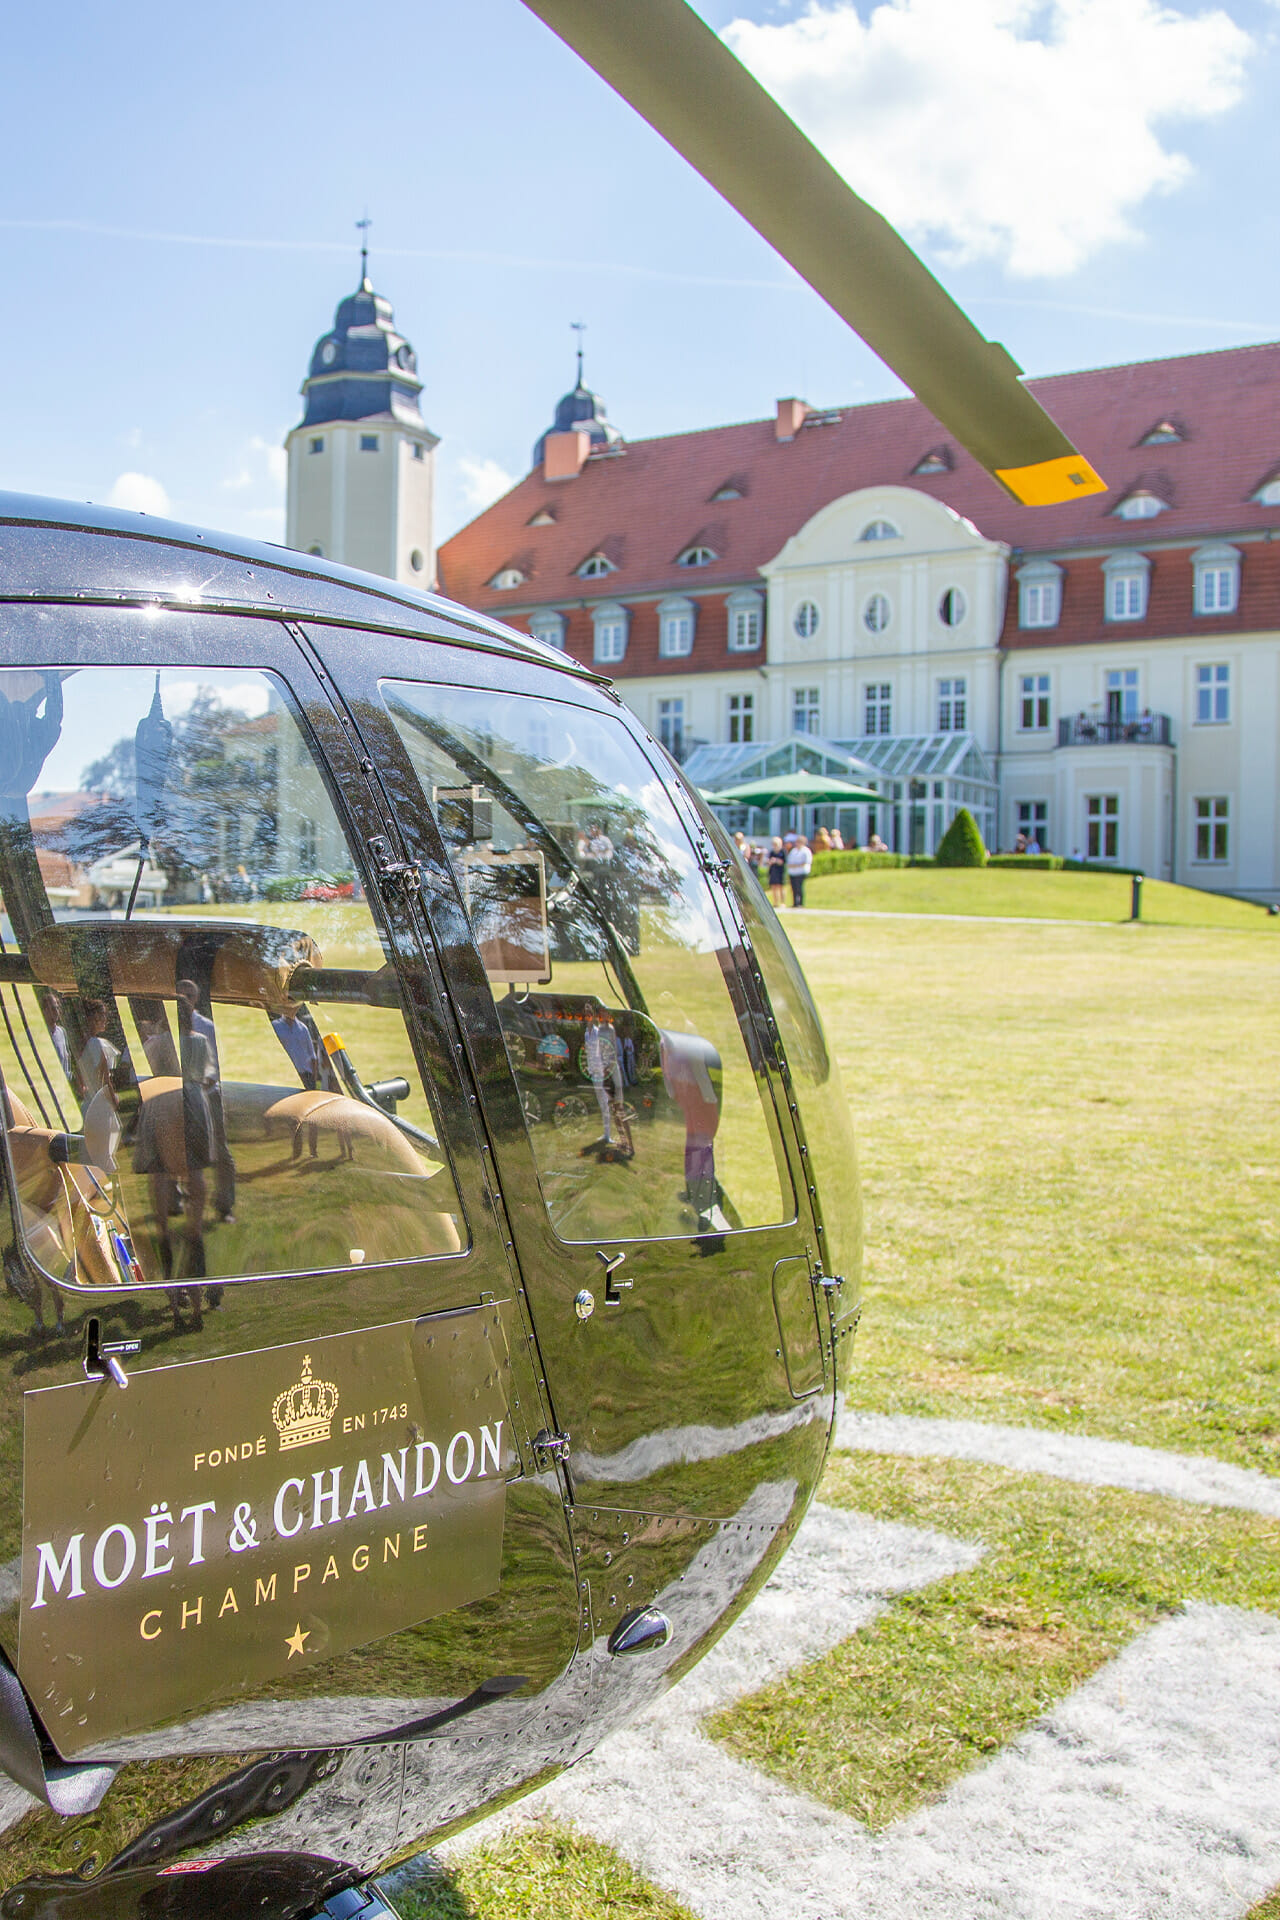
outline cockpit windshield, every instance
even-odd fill
[[[0,672],[0,1043],[5,1124],[27,1247],[43,1272],[64,1285],[106,1287],[186,1284],[197,1308],[207,1280],[353,1266],[459,1251],[466,1235],[461,1210],[402,1011],[396,975],[360,886],[342,827],[281,683],[261,671],[100,667]],[[37,1284],[31,1304],[40,1320],[46,1308]]]
[[[750,1020],[723,927],[697,855],[662,781],[626,728],[608,717],[566,703],[441,686],[386,681],[382,693],[437,820],[467,906],[520,1091],[547,1209],[560,1238],[573,1242],[626,1237],[713,1236],[794,1218],[790,1184],[774,1129],[763,1064],[748,1051]]]

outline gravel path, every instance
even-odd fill
[[[559,1781],[441,1849],[446,1859],[528,1819],[567,1819],[610,1844],[704,1920],[1054,1920],[1237,1920],[1280,1879],[1280,1620],[1269,1615],[1196,1603],[1150,1630],[1028,1732],[940,1798],[879,1836],[729,1755],[699,1731],[708,1712],[848,1637],[898,1595],[977,1564],[981,1546],[816,1504],[774,1578],[718,1647],[657,1706]],[[1210,1504],[1280,1515],[1278,1482],[1213,1460],[1028,1429],[845,1414],[837,1444],[851,1450],[947,1455]]]

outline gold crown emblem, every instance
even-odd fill
[[[305,1355],[300,1380],[276,1398],[271,1413],[279,1434],[280,1451],[328,1440],[332,1421],[340,1393],[334,1383],[313,1379],[310,1356]]]

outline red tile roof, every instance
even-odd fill
[[[439,549],[443,591],[466,605],[522,623],[530,609],[552,605],[569,613],[569,652],[589,658],[591,621],[579,609],[604,599],[619,599],[634,609],[623,675],[748,665],[761,656],[726,654],[723,592],[758,579],[758,571],[817,510],[843,494],[877,484],[907,485],[943,501],[1022,556],[1135,547],[1154,557],[1150,621],[1124,627],[1123,632],[1163,632],[1164,579],[1180,578],[1168,608],[1184,632],[1191,593],[1186,560],[1159,559],[1162,546],[1280,528],[1280,507],[1260,507],[1250,497],[1280,466],[1280,343],[1045,377],[1028,384],[1109,484],[1109,493],[1038,510],[1017,505],[913,398],[848,407],[830,424],[804,426],[790,442],[777,441],[772,418],[643,441],[589,460],[575,479],[547,485],[538,468]],[[655,616],[635,599],[677,592],[702,594],[721,589],[701,613],[695,654],[688,662],[657,660]],[[1100,561],[1091,558],[1069,568],[1061,628],[1020,637],[1024,642],[1112,637],[1116,627],[1103,630]],[[1124,521],[1113,516],[1117,502],[1144,486],[1170,503],[1170,510],[1150,520]],[[1188,437],[1155,449],[1139,444],[1155,423],[1175,419]],[[616,571],[588,582],[576,577],[576,568],[596,550],[616,561]],[[676,556],[697,542],[714,548],[717,560],[696,570],[677,566]],[[923,477],[913,472],[926,453],[948,450],[953,470]],[[507,593],[487,585],[506,566],[519,566],[527,582]],[[1252,599],[1251,564],[1245,567],[1240,625]],[[555,514],[554,524],[535,528],[528,523],[543,505]],[[728,483],[743,492],[740,500],[711,502]]]

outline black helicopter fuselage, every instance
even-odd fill
[[[0,1335],[0,1913],[79,1915],[307,1911],[569,1764],[688,1669],[761,1585],[799,1524],[824,1460],[857,1312],[859,1214],[847,1108],[804,979],[758,886],[672,763],[603,681],[536,642],[433,597],[293,554],[127,516],[0,499],[0,1063],[3,1076],[4,1275]]]

